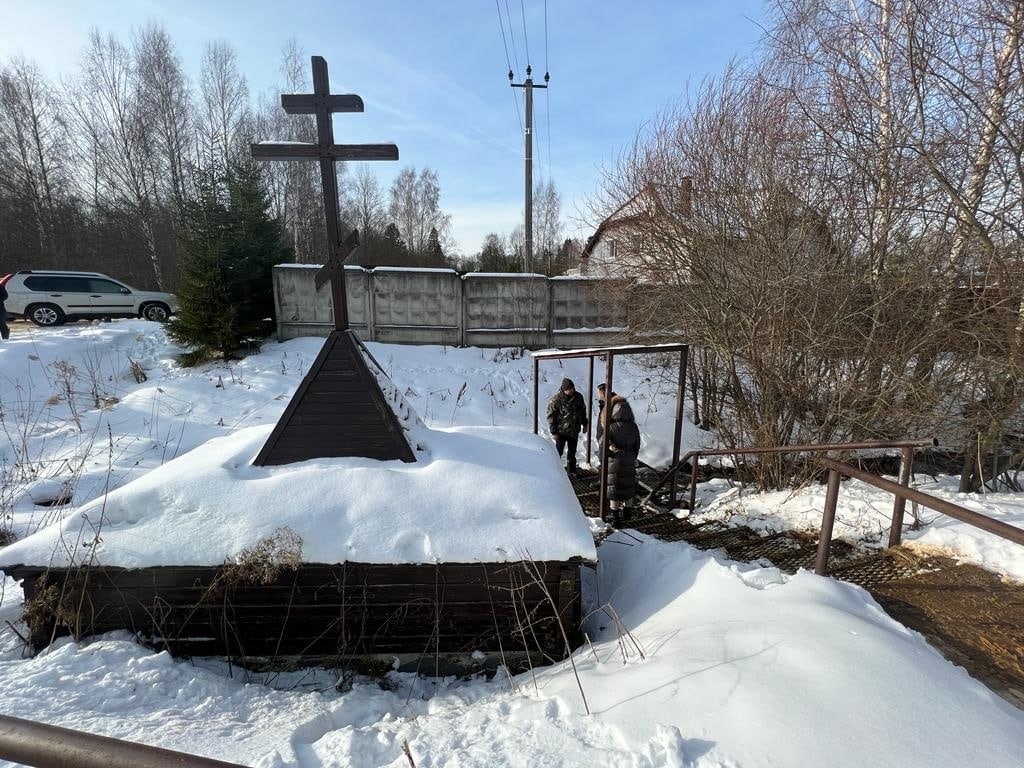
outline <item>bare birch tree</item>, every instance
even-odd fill
[[[109,215],[121,215],[127,227],[135,228],[143,255],[148,262],[157,286],[163,288],[163,272],[156,240],[155,225],[158,179],[154,172],[153,143],[147,122],[130,51],[112,35],[103,36],[93,29],[83,56],[80,77],[70,86],[76,91],[76,98],[68,100],[70,115],[75,126],[81,157],[88,159],[86,165],[91,167],[93,203]]]

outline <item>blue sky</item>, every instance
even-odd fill
[[[294,36],[306,53],[324,55],[330,67],[332,91],[360,93],[366,104],[365,114],[337,116],[334,128],[338,141],[394,141],[401,147],[399,164],[374,164],[385,186],[402,165],[428,166],[439,172],[443,207],[452,214],[454,234],[463,251],[472,254],[489,231],[508,232],[522,219],[523,139],[512,97],[522,92],[508,87],[506,59],[495,0],[249,1],[197,0],[0,0],[0,57],[22,54],[37,61],[53,77],[73,72],[90,27],[116,33],[127,41],[134,29],[154,19],[168,29],[190,74],[197,81],[199,60],[207,40],[224,39],[234,46],[253,95],[278,92],[280,50]],[[561,193],[568,235],[586,235],[584,200],[598,185],[601,167],[632,139],[641,123],[705,77],[719,73],[731,58],[750,54],[757,42],[764,13],[761,0],[633,0],[627,3],[604,0],[547,0],[548,53],[545,64],[544,0],[496,0],[506,25],[510,11],[520,82],[528,45],[536,80],[549,68],[552,85],[547,95],[536,91],[535,177],[552,175]]]

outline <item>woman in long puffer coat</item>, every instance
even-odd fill
[[[606,437],[608,441],[608,471],[606,491],[614,517],[618,520],[626,504],[636,493],[636,468],[640,443],[640,433],[631,407],[626,399],[613,392],[602,409],[599,419],[598,439],[603,451],[603,442]]]

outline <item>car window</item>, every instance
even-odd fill
[[[89,278],[89,283],[91,292],[96,293],[120,293],[127,289],[123,286],[110,280],[95,278]]]
[[[33,276],[25,279],[24,284],[27,289],[34,291],[46,291],[57,290],[52,287],[55,283],[53,278],[44,276]]]
[[[78,292],[89,292],[89,285],[88,280],[84,278],[64,276],[59,276],[55,278],[58,287],[53,290],[71,293]]]
[[[89,285],[86,279],[76,277],[52,275],[36,275],[25,279],[24,284],[29,290],[55,293],[59,292],[64,293],[89,292]]]

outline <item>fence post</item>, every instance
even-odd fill
[[[888,546],[891,548],[897,546],[901,543],[902,529],[906,504],[906,497],[895,495],[893,511]],[[912,469],[913,455],[913,449],[905,446],[902,450],[902,458],[900,471],[899,484],[904,488],[908,488]]]
[[[689,511],[692,513],[696,505],[697,481],[697,475],[699,464],[699,453],[695,453],[692,457],[690,471],[691,473],[689,495]]]
[[[599,443],[599,451],[601,459],[601,465],[599,475],[600,480],[599,501],[599,515],[602,522],[606,517],[606,509],[608,505],[607,488],[608,472],[609,442],[607,432],[610,421],[610,411],[612,407],[614,352],[606,351],[606,371],[604,409],[598,414],[599,429],[604,418],[604,427],[599,430],[603,438]]]
[[[677,389],[677,397],[674,427],[674,434],[672,460],[670,466],[674,466],[678,463],[680,454],[684,408],[686,371],[689,347],[679,353],[679,363]],[[671,507],[675,508],[677,501],[677,474],[673,474],[670,493]]]
[[[837,470],[829,469],[825,503],[816,560],[815,573],[823,576],[827,574],[827,568],[830,551],[830,544],[832,536],[837,506],[840,478],[840,474]]]
[[[533,432],[535,435],[539,433],[539,359],[533,356]]]
[[[367,339],[371,341],[377,341],[376,328],[376,321],[375,276],[372,269],[363,269],[364,287],[366,294],[364,304],[367,321]]]
[[[586,452],[587,464],[592,467],[592,445],[594,404],[594,357],[592,354],[589,358],[588,401],[587,445]]]

